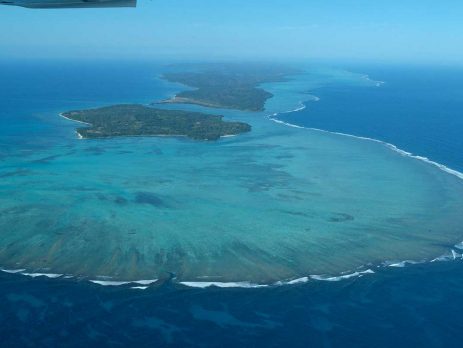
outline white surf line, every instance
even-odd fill
[[[90,282],[103,286],[119,286],[123,285],[130,284],[130,282],[118,281],[112,281],[94,280],[90,280]]]
[[[315,96],[312,97],[315,99],[305,101],[301,101],[299,102],[300,106],[292,110],[281,112],[274,113],[272,116],[277,116],[280,114],[287,114],[301,111],[306,109],[307,107],[307,105],[305,105],[305,102],[315,101],[319,101],[320,99],[319,97]]]
[[[293,110],[287,112],[285,113],[289,113],[298,112],[306,109],[308,107],[303,103],[305,102],[300,102],[300,104],[301,106]]]
[[[65,116],[64,117],[64,113],[59,113],[59,116],[65,119],[70,121],[79,123],[91,126],[92,124],[85,122],[72,119]]]
[[[228,288],[259,288],[268,287],[271,285],[261,284],[254,284],[250,282],[190,282],[187,281],[183,282],[178,282],[181,284],[190,287],[198,288],[202,288],[202,289],[211,287]]]
[[[460,254],[456,252],[453,249],[451,250],[452,254],[453,260],[456,260],[458,258],[463,258],[463,254]]]
[[[186,281],[184,282],[180,282],[180,284],[190,287],[199,288],[205,289],[210,287],[229,288],[262,288],[280,286],[294,285],[307,283],[311,280],[320,281],[328,281],[332,282],[361,277],[367,274],[372,274],[376,273],[371,269],[367,269],[367,270],[348,273],[347,272],[337,276],[319,275],[312,275],[291,280],[283,281],[278,281],[272,284],[256,284],[249,282],[245,281],[239,282],[190,282]]]
[[[92,283],[97,284],[103,286],[118,286],[132,284],[137,284],[141,286],[132,287],[138,289],[144,287],[142,288],[146,288],[150,285],[158,281],[158,279],[153,279],[151,280],[145,280],[127,281],[107,280],[88,280]]]
[[[82,121],[74,120],[65,116],[64,115],[63,113],[59,113],[59,116],[65,119],[70,121],[79,123],[84,124],[90,126],[92,126],[92,124],[88,123]],[[82,135],[76,130],[75,132],[79,140],[80,140],[84,139]]]
[[[315,128],[307,128],[312,130],[334,134],[349,137],[380,143],[381,144],[402,155],[403,156],[412,158],[423,161],[436,167],[447,173],[455,176],[463,180],[463,173],[457,171],[437,162],[433,161],[426,157],[418,155],[414,155],[413,153],[403,150],[399,148],[395,145],[387,142],[372,138],[357,136],[349,134],[338,132],[333,132]]]
[[[365,275],[377,273],[369,268],[352,272],[347,271],[343,272],[338,275],[311,275],[295,279],[278,281],[274,283],[262,284],[253,283],[249,281],[227,282],[219,282],[185,281],[177,283],[188,287],[205,289],[210,287],[227,288],[242,288],[249,289],[275,287],[305,284],[311,281],[321,281],[336,282],[354,278],[359,278]],[[416,261],[412,260],[396,261],[386,261],[374,267],[381,268],[389,267],[400,268],[426,263],[445,262],[463,260],[463,255],[452,249],[450,251],[440,256],[430,260],[426,260]],[[102,277],[102,280],[92,280],[87,279],[89,282],[103,286],[112,286],[135,285],[130,287],[130,289],[143,290],[149,289],[150,285],[158,281],[158,279],[129,281],[107,280],[103,280],[108,277]],[[53,279],[64,279],[73,278],[73,276],[53,273],[27,273],[22,269],[8,269],[0,268],[2,272],[27,276],[32,278],[45,277]],[[463,245],[463,241],[455,246]],[[360,265],[359,269],[364,268]]]
[[[408,152],[399,148],[395,145],[384,141],[372,138],[354,135],[340,132],[330,131],[312,127],[305,127],[285,122],[275,118],[279,114],[274,114],[267,117],[271,120],[271,121],[291,127],[300,129],[304,129],[316,131],[331,134],[354,138],[367,141],[375,142],[387,147],[405,157],[408,157],[419,160],[432,165],[447,173],[457,177],[463,180],[463,173],[448,167],[444,165],[434,161],[424,156],[416,155],[410,152]]]
[[[407,266],[408,265],[415,265],[424,263],[427,261],[420,261],[408,260],[404,260],[404,261],[389,263],[384,263],[384,266],[389,267],[402,268]]]
[[[458,259],[459,260],[463,260],[463,254],[460,254],[456,252],[456,251],[452,249],[449,253],[444,254],[430,261],[431,263],[436,262],[454,261]]]
[[[295,279],[286,281],[279,281],[273,284],[276,286],[293,285],[306,283],[311,279],[308,277],[303,277]]]
[[[21,274],[25,276],[32,277],[32,278],[41,277],[45,277],[53,279],[62,277],[63,275],[63,274],[45,273],[25,273],[23,272],[19,274]]]
[[[135,284],[144,285],[150,285],[158,281],[158,279],[152,279],[150,280],[142,280],[132,281],[131,283]]]
[[[369,81],[375,84],[376,87],[380,87],[386,83],[383,81],[375,80],[371,79],[369,75],[365,74],[366,75],[362,75],[361,78]]]
[[[20,273],[26,271],[26,269],[15,269],[9,270],[11,269],[5,269],[1,268],[0,271],[7,273],[12,274]]]
[[[368,269],[364,271],[357,271],[352,273],[335,276],[314,275],[310,275],[310,278],[315,280],[324,281],[329,281],[333,282],[335,281],[339,281],[352,278],[355,277],[360,277],[367,274],[373,274],[375,273],[372,269]]]
[[[141,280],[127,281],[107,280],[103,280],[87,280],[90,282],[103,286],[117,286],[131,284],[135,285],[132,289],[146,289],[152,284],[158,281],[158,279],[151,279]],[[26,269],[12,269],[0,268],[0,272],[11,274],[16,274],[33,278],[46,277],[46,278],[55,279],[59,278],[64,279],[69,279],[74,278],[74,276],[54,273],[38,273],[26,272]]]
[[[311,129],[306,127],[296,125],[294,124],[288,123],[272,117],[270,116],[269,115],[269,119],[276,123],[284,125],[289,127],[301,129]]]

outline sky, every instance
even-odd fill
[[[463,1],[447,0],[323,0],[139,0],[138,8],[51,10],[34,10],[0,5],[0,59],[17,58],[39,59],[50,58],[106,59],[270,59],[310,59],[432,63],[445,64],[463,64]]]

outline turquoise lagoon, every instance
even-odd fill
[[[317,101],[310,93],[318,88],[334,85],[360,85],[378,89],[378,83],[358,74],[332,69],[309,67],[307,73],[292,77],[288,82],[263,86],[276,95],[267,103],[265,112],[257,113],[210,109],[185,105],[163,105],[167,108],[205,111],[225,115],[226,119],[245,121],[253,126],[251,133],[210,142],[164,137],[79,140],[74,131],[78,124],[58,117],[60,111],[125,102],[148,102],[161,99],[184,87],[155,79],[156,69],[151,71],[154,87],[138,97],[129,94],[124,98],[110,96],[111,84],[106,86],[108,98],[82,99],[63,96],[55,104],[52,100],[24,125],[7,125],[0,137],[3,146],[0,165],[0,265],[5,269],[36,273],[56,273],[95,279],[129,280],[170,278],[173,274],[179,282],[248,282],[254,284],[266,284],[317,275],[323,277],[366,271],[380,265],[408,260],[428,261],[447,253],[463,238],[463,180],[435,165],[408,155],[379,142],[314,130],[294,127],[271,120],[278,114],[299,108],[303,101]]]

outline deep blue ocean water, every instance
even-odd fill
[[[61,347],[124,346],[161,347],[165,346],[238,347],[443,347],[460,343],[463,336],[463,262],[455,261],[431,263],[400,268],[382,268],[374,274],[337,282],[310,282],[306,284],[262,289],[192,289],[168,283],[142,291],[118,287],[103,287],[83,281],[32,278],[0,272],[0,321],[1,347],[47,346]],[[368,74],[373,79],[386,82],[381,88],[343,87],[331,86],[309,92],[320,97],[320,102],[308,102],[306,111],[278,116],[289,123],[381,139],[394,144],[405,150],[428,157],[455,169],[462,169],[462,93],[463,71],[448,69],[393,67],[356,67],[352,70]],[[67,141],[73,125],[50,134],[57,121],[50,115],[63,110],[124,102],[146,102],[166,97],[166,87],[152,77],[159,67],[155,64],[117,63],[96,64],[44,62],[19,64],[3,63],[0,72],[0,159],[14,148],[36,146],[46,147]]]
[[[298,125],[377,139],[390,143],[416,155],[424,156],[459,171],[463,171],[463,138],[461,134],[463,127],[463,68],[396,66],[383,67],[371,66],[346,66],[348,70],[367,74],[372,80],[385,82],[379,88],[330,86],[311,91],[321,99],[317,102],[306,102],[307,109],[297,112],[278,116],[281,120]]]

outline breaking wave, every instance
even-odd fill
[[[369,141],[375,142],[383,145],[400,154],[400,155],[423,161],[436,167],[447,173],[455,176],[463,180],[463,173],[448,167],[444,165],[430,159],[424,156],[416,155],[410,152],[408,152],[399,148],[395,145],[384,141],[368,137],[354,135],[340,132],[330,131],[322,129],[311,127],[307,127],[301,126],[283,121],[277,118],[280,114],[290,113],[303,110],[305,108],[299,108],[292,111],[281,113],[275,113],[267,117],[273,122],[294,128],[305,129],[348,137]]]

